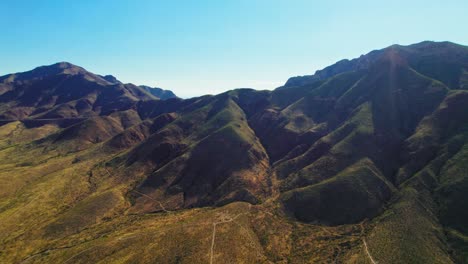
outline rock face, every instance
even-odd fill
[[[468,47],[447,42],[424,42],[407,46],[395,45],[369,53],[353,60],[342,60],[310,76],[292,77],[284,86],[272,91],[258,91],[251,89],[237,89],[213,96],[205,96],[183,100],[166,90],[122,83],[110,75],[100,76],[68,63],[60,63],[0,77],[0,119],[7,120],[0,128],[0,132],[11,137],[11,141],[0,141],[0,148],[12,149],[12,157],[5,159],[5,168],[30,166],[32,172],[61,170],[48,164],[58,157],[69,158],[72,166],[83,166],[83,182],[75,185],[61,209],[65,212],[38,227],[47,236],[56,237],[61,234],[78,233],[89,227],[102,228],[107,220],[119,221],[121,212],[138,215],[244,202],[276,210],[275,221],[297,221],[313,225],[341,227],[356,224],[361,227],[369,220],[371,228],[368,237],[374,248],[391,248],[396,250],[372,252],[377,259],[415,263],[465,261],[468,235],[467,196],[468,177],[466,165],[468,147]],[[258,236],[265,248],[282,245],[282,239]],[[15,205],[16,200],[0,205],[0,213]],[[41,162],[20,157],[32,154],[42,158]],[[42,182],[29,179],[32,189],[37,190]],[[0,196],[11,200],[14,195],[5,191]],[[260,226],[247,236],[253,236],[265,228]],[[92,219],[75,220],[81,213]],[[353,247],[341,250],[354,254]],[[299,232],[290,236],[297,238],[304,234]],[[7,123],[11,120],[23,120],[17,123]]]

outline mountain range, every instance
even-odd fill
[[[410,263],[468,263],[468,47],[449,42],[426,41],[408,46],[394,45],[348,60],[342,60],[311,75],[292,77],[283,86],[273,90],[235,89],[221,94],[182,99],[167,90],[123,83],[110,75],[102,76],[65,62],[0,77],[0,262],[11,263]]]

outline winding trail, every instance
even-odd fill
[[[216,229],[216,223],[213,223],[213,227],[212,240],[210,252],[210,264],[213,264],[213,254],[215,241]]]
[[[373,258],[371,255],[367,245],[366,241],[364,237],[365,233],[365,230],[364,225],[365,221],[364,221],[360,223],[359,224],[361,231],[361,236],[363,237],[362,239],[366,253],[368,257],[372,264],[377,264],[377,263]]]
[[[213,262],[214,249],[215,245],[216,227],[219,224],[228,223],[233,221],[239,217],[248,213],[241,213],[232,218],[221,220],[217,222],[214,222],[213,225],[212,240],[210,254],[210,264],[214,263]]]
[[[131,191],[141,195],[145,197],[158,203],[162,210],[167,213],[171,211],[165,209],[165,208],[161,202],[155,199],[150,196],[135,190],[131,190]]]
[[[214,250],[215,246],[216,228],[216,226],[220,224],[232,222],[234,221],[241,216],[246,215],[251,212],[250,211],[252,206],[250,203],[248,206],[248,212],[240,213],[236,215],[233,217],[231,217],[227,214],[221,215],[220,218],[221,218],[219,221],[215,222],[213,222],[213,226],[212,239],[210,251],[210,264],[213,264]]]
[[[368,248],[367,244],[364,238],[362,239],[367,255],[369,258],[371,262],[371,263],[376,264],[378,263],[374,260],[369,251]]]

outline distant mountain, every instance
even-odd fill
[[[177,98],[177,97],[173,92],[169,90],[165,90],[161,88],[156,87],[152,87],[144,85],[140,85],[139,87],[148,92],[152,95],[162,100],[164,100],[172,98]],[[111,83],[112,83],[116,84],[121,83],[117,78],[111,75],[106,75],[104,76],[99,76],[101,77]]]
[[[131,84],[123,84],[111,75],[102,76],[91,73],[80,67],[66,62],[62,62],[48,66],[42,66],[27,72],[11,74],[0,77],[0,102],[4,106],[0,111],[0,119],[48,118],[66,118],[85,117],[109,114],[113,112],[132,109],[136,108],[139,102],[161,98],[153,94],[148,94],[147,89]],[[165,91],[161,95],[166,99],[173,92]]]
[[[464,46],[449,42],[436,42],[427,41],[407,46],[393,45],[385,49],[379,50],[375,50],[358,58],[350,60],[345,59],[323,69],[317,71],[314,75],[294,77],[289,79],[284,86],[302,85],[320,80],[325,80],[333,76],[344,72],[366,70],[370,68],[382,55],[392,49],[400,55],[411,68],[425,75],[434,77],[453,89],[468,89],[468,85],[465,79],[461,79],[465,73],[459,71],[464,68],[468,62],[466,58],[467,52]]]
[[[143,85],[138,86],[143,89],[156,97],[157,97],[163,100],[171,98],[175,98],[177,97],[173,92],[169,90],[165,90],[157,87],[151,87]]]
[[[114,84],[121,83],[115,76],[111,75],[107,75],[103,76],[99,76],[101,77],[107,81]]]
[[[122,83],[112,76],[98,76],[66,62],[38,68],[32,71],[0,77],[0,182],[3,186],[0,190],[0,262],[10,263],[33,262],[43,263],[56,262],[203,263],[211,262],[262,263],[468,263],[468,52],[468,47],[448,42],[426,42],[406,46],[395,45],[349,60],[342,60],[311,75],[290,78],[284,86],[272,91],[241,89],[183,100],[164,90]]]

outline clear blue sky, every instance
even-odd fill
[[[0,4],[0,49],[1,53],[0,74],[29,70],[37,66],[63,61],[71,62],[99,74],[112,74],[122,81],[166,88],[183,97],[217,93],[238,87],[251,87],[259,89],[272,89],[281,85],[291,76],[311,74],[317,70],[344,58],[353,58],[372,50],[395,44],[409,44],[426,40],[447,40],[468,45],[468,0],[452,1],[413,1],[409,0],[375,1],[251,0],[176,1],[100,0],[58,1],[46,0],[2,0]]]

